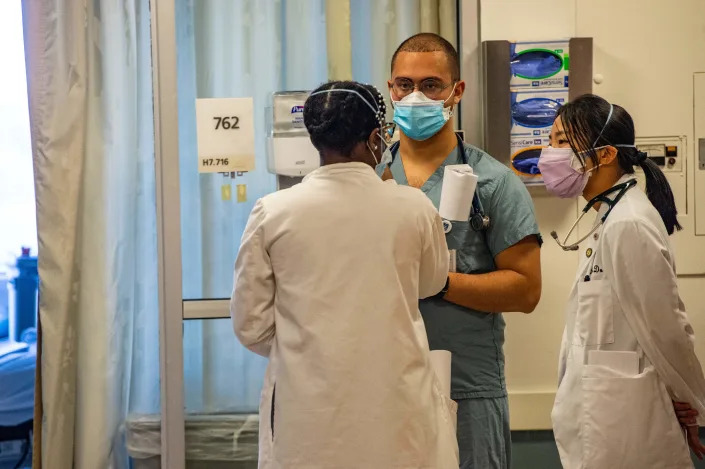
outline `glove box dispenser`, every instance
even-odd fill
[[[548,145],[551,127],[559,108],[569,100],[592,91],[592,38],[573,38],[568,40],[534,42],[485,41],[482,45],[484,93],[483,105],[484,145],[488,153],[511,168],[527,185],[539,185],[544,184],[537,165],[541,149]]]

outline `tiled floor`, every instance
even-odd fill
[[[562,469],[553,437],[552,432],[548,431],[535,431],[533,432],[513,432],[512,436],[513,440],[513,460],[512,469]],[[705,462],[694,460],[696,469],[705,469]],[[0,462],[0,469],[10,468],[14,467],[14,463],[7,466]],[[701,439],[705,442],[705,430],[701,434]],[[31,453],[28,460],[31,461]],[[25,469],[31,469],[28,465]]]
[[[534,432],[512,432],[512,469],[561,469],[560,461],[552,432],[548,431],[536,431]]]
[[[512,435],[513,442],[512,447],[512,469],[561,469],[560,461],[552,432],[548,431],[537,431],[533,432],[513,432]],[[705,469],[705,461],[700,461],[694,459],[695,469]],[[705,441],[705,431],[701,430],[701,440]]]

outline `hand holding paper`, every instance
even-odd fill
[[[443,183],[439,207],[439,214],[443,219],[453,221],[468,221],[470,214],[473,198],[478,180],[478,176],[474,174],[472,169],[468,164],[446,165],[444,171]]]

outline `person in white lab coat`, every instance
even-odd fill
[[[313,92],[304,105],[304,122],[323,165],[292,188],[272,193],[257,202],[250,216],[236,262],[231,311],[236,336],[247,348],[269,359],[260,406],[259,468],[299,469],[390,469],[395,468],[458,469],[458,452],[453,421],[454,403],[440,392],[440,384],[430,364],[430,351],[417,300],[440,293],[447,283],[449,258],[442,222],[434,207],[420,191],[380,180],[373,169],[383,156],[385,107],[383,97],[374,87],[353,82],[329,82]]]
[[[632,118],[623,108],[594,95],[585,95],[561,107],[551,132],[551,146],[542,151],[539,166],[549,192],[560,197],[573,198],[582,195],[588,202],[585,211],[597,210],[594,226],[585,225],[576,243],[551,234],[563,249],[579,251],[579,267],[568,303],[559,367],[559,385],[552,414],[554,433],[564,468],[657,469],[692,467],[687,443],[698,453],[704,449],[697,438],[697,423],[703,424],[702,418],[690,421],[688,442],[674,410],[672,399],[693,410],[683,414],[684,420],[697,414],[705,417],[705,381],[700,363],[694,352],[694,335],[678,291],[673,250],[668,236],[680,228],[673,196],[667,180],[657,165],[635,147],[635,133]],[[635,168],[642,168],[646,181],[646,193],[636,185]]]

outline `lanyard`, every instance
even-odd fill
[[[560,247],[565,251],[575,251],[579,249],[579,244],[595,232],[598,228],[602,226],[614,207],[621,199],[628,190],[637,184],[636,179],[631,179],[623,183],[616,185],[593,198],[587,203],[578,219],[574,223],[570,229],[563,242],[559,241],[556,231],[552,231],[551,235]],[[575,243],[567,245],[568,239],[577,226],[580,221],[587,212],[598,203],[604,203],[608,205],[607,211],[594,225],[592,229]],[[614,199],[611,199],[606,196],[618,192]]]

